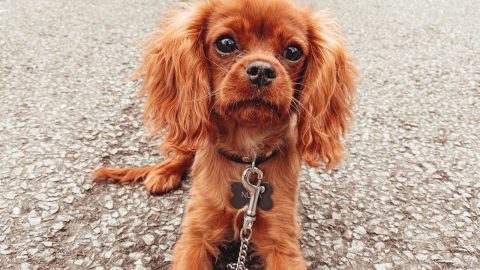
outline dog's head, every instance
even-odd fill
[[[297,149],[305,161],[317,167],[322,160],[330,167],[338,162],[342,153],[341,137],[345,131],[350,112],[354,87],[353,79],[355,72],[341,36],[336,27],[325,14],[316,16],[286,0],[211,0],[188,9],[174,17],[148,39],[148,47],[139,71],[144,78],[143,90],[148,96],[145,112],[146,118],[157,131],[167,126],[166,144],[181,149],[194,150],[209,137],[215,128],[214,117],[244,125],[261,125],[265,126],[286,122],[295,114],[297,121]]]

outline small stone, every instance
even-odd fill
[[[19,207],[15,207],[12,209],[12,213],[15,215],[20,215],[21,213],[21,209]]]
[[[73,203],[73,202],[75,198],[74,196],[70,195],[66,197],[63,201],[69,204]]]
[[[311,249],[304,249],[304,256],[308,258],[309,257],[314,257],[316,255],[314,251]]]
[[[114,201],[110,200],[105,203],[105,207],[110,210],[114,209],[113,208],[113,202]]]
[[[20,270],[28,270],[32,269],[30,267],[31,265],[27,262],[23,262],[25,263],[21,263],[20,268]]]
[[[111,251],[110,249],[109,251],[105,252],[103,256],[105,258],[110,259],[112,257],[113,253],[112,249]]]
[[[4,255],[8,255],[12,253],[12,250],[6,249],[4,250],[0,250],[0,254]]]
[[[30,248],[32,249],[28,249],[27,251],[29,255],[34,256],[38,251],[38,249],[36,248]]]
[[[170,254],[166,254],[165,257],[164,261],[169,262],[171,262],[173,260],[173,256]]]
[[[333,247],[333,249],[337,251],[342,249],[343,247],[343,241],[340,237],[339,239],[334,239],[336,240],[332,241]]]
[[[124,216],[129,212],[124,208],[123,207],[119,209],[118,210],[118,211],[121,217],[122,216],[123,217]]]
[[[350,250],[353,252],[358,252],[362,251],[364,247],[364,243],[360,241],[356,240],[353,240],[351,246]]]
[[[409,250],[404,250],[403,253],[405,255],[410,259],[414,259],[414,257],[411,251]]]
[[[125,248],[129,248],[134,246],[135,243],[130,241],[125,242],[121,243],[121,246]]]
[[[142,238],[147,245],[152,245],[155,239],[155,237],[154,236],[150,234],[147,234],[142,237]]]
[[[373,230],[374,233],[380,235],[389,235],[389,233],[386,229],[379,227],[375,227]]]
[[[165,208],[165,209],[169,210],[167,209],[171,209],[172,205],[170,201],[166,199],[165,199],[161,201],[163,205]]]
[[[10,249],[9,251],[9,246],[7,245],[1,244],[0,247],[0,254],[5,255],[7,255],[11,253]]]
[[[76,186],[72,188],[72,192],[76,194],[80,194],[81,193],[81,189],[78,187]]]
[[[42,193],[38,193],[33,196],[36,200],[42,201],[46,201],[48,198],[48,196],[46,194]]]
[[[374,266],[375,270],[387,270],[392,269],[393,266],[392,263],[383,263],[379,264],[375,264]]]
[[[10,203],[4,200],[1,200],[0,198],[0,209],[6,208],[10,206]]]
[[[341,218],[341,214],[336,212],[333,212],[332,215],[332,219],[335,220],[340,220]]]
[[[428,254],[424,253],[419,253],[421,254],[417,254],[415,257],[417,260],[422,261],[426,261],[428,258]]]
[[[49,213],[52,215],[58,212],[60,208],[59,204],[56,202],[52,203],[49,206]]]
[[[366,233],[366,229],[362,226],[358,226],[354,229],[353,233],[354,231],[354,237],[358,239],[362,238]]]
[[[29,224],[33,226],[38,225],[41,223],[42,219],[40,216],[29,216],[28,218]]]
[[[145,266],[144,268],[142,264],[137,264],[137,261],[135,264],[135,270],[146,270]]]
[[[8,193],[4,193],[3,196],[6,199],[11,200],[15,199],[16,196],[17,198],[17,194],[14,192],[6,192]]]
[[[129,258],[132,260],[137,260],[141,259],[144,255],[144,253],[142,252],[134,252],[129,254]]]
[[[380,250],[384,250],[385,248],[385,244],[382,242],[377,242],[375,245],[375,249]]]
[[[63,229],[64,227],[64,223],[62,222],[56,222],[58,223],[54,223],[51,227],[54,232],[57,232]]]
[[[174,231],[175,229],[175,227],[171,225],[167,225],[169,226],[165,226],[164,225],[163,230],[168,231]]]

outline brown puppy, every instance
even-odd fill
[[[138,74],[144,78],[142,92],[147,95],[145,117],[158,135],[166,127],[166,133],[161,148],[167,158],[162,163],[143,168],[101,168],[96,173],[96,179],[110,178],[124,183],[144,179],[147,189],[153,193],[163,193],[179,187],[182,173],[190,167],[193,181],[192,194],[183,222],[183,234],[175,246],[173,269],[211,269],[213,259],[219,255],[219,246],[226,241],[238,239],[244,211],[232,207],[231,183],[239,180],[246,165],[239,162],[236,157],[252,160],[256,156],[266,159],[259,167],[264,173],[264,178],[272,187],[273,208],[267,211],[258,209],[251,242],[267,269],[306,269],[299,243],[299,230],[296,219],[298,177],[302,160],[313,166],[319,166],[323,161],[329,169],[339,162],[343,152],[341,138],[346,129],[351,112],[355,71],[341,35],[333,22],[325,14],[316,16],[286,0],[212,0],[194,6],[172,18],[161,30],[152,34]]]

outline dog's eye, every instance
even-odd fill
[[[302,49],[296,46],[292,46],[289,46],[284,50],[283,55],[287,60],[292,62],[296,62],[300,60],[303,54]]]
[[[215,46],[218,52],[219,52],[222,54],[230,54],[238,49],[234,39],[228,36],[223,36],[216,41]]]

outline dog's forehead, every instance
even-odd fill
[[[213,28],[223,27],[233,30],[239,34],[254,33],[260,36],[272,36],[280,38],[285,35],[307,35],[307,23],[302,10],[295,6],[290,1],[278,0],[265,0],[261,1],[255,0],[240,0],[228,1],[220,1],[216,2],[212,13],[209,19],[209,26]]]

